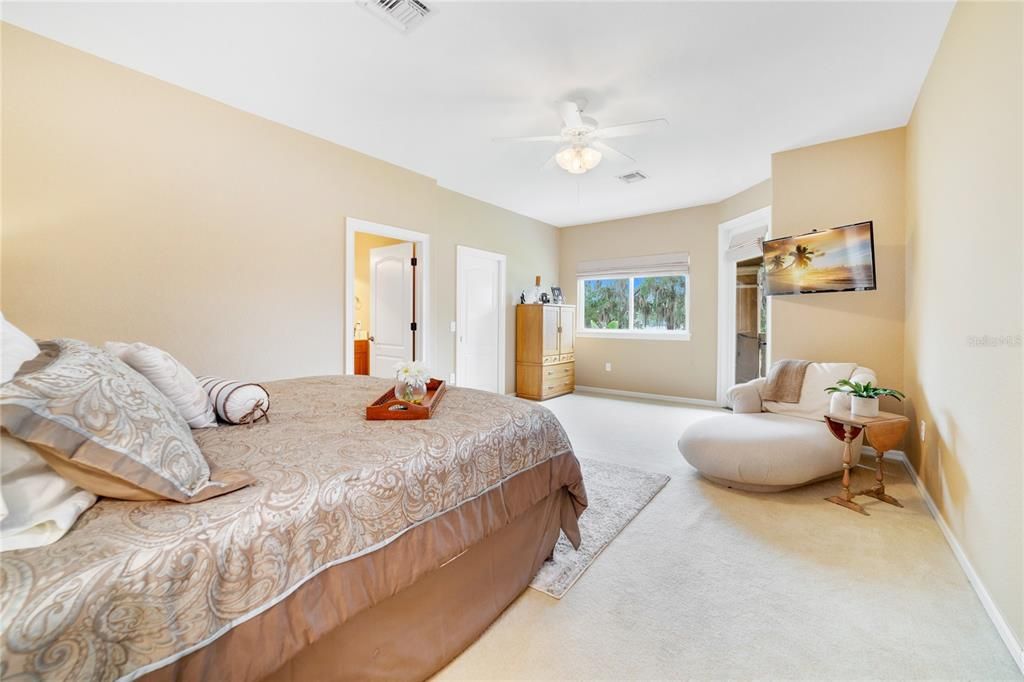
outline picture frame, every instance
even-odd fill
[[[552,298],[552,302],[556,304],[564,304],[564,298],[563,293],[561,288],[557,286],[551,286]]]

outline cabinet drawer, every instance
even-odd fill
[[[574,375],[570,374],[569,376],[562,378],[545,379],[543,386],[542,392],[545,397],[551,395],[571,391],[574,387]]]
[[[569,353],[567,354],[563,354],[558,356],[558,362],[574,362],[574,353]]]
[[[569,363],[561,364],[544,367],[542,371],[542,379],[544,384],[557,380],[565,379],[574,375],[574,365]]]
[[[547,365],[556,364],[562,361],[560,359],[561,356],[557,355],[548,355],[543,357],[542,364]]]

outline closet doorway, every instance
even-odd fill
[[[771,208],[766,207],[719,225],[718,242],[718,331],[717,402],[724,406],[726,393],[731,386],[764,375],[770,358],[769,338],[770,310],[768,301],[763,294],[763,242],[770,231]]]
[[[456,379],[459,386],[500,393],[505,393],[506,353],[506,317],[509,306],[506,300],[506,255],[458,245],[457,249],[456,286]]]
[[[767,349],[767,299],[765,295],[763,258],[756,257],[736,263],[736,310],[735,331],[736,339],[734,383],[743,383],[766,375]]]

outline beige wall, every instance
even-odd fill
[[[574,276],[580,261],[619,257],[640,256],[686,251],[690,254],[690,341],[660,341],[640,339],[608,339],[580,338],[577,342],[577,384],[585,386],[712,400],[716,398],[718,362],[718,224],[768,206],[771,202],[771,180],[765,180],[719,203],[667,212],[564,228],[559,231],[559,256],[562,288],[569,303],[578,303]],[[604,372],[605,363],[611,363],[611,372]]]
[[[798,358],[820,361],[854,361],[875,370],[882,385],[899,389],[903,383],[903,352],[905,231],[904,224],[904,129],[896,129],[773,154],[772,159],[772,234],[776,238],[868,220],[874,221],[874,232],[877,290],[774,297],[770,299],[770,352],[773,359]],[[886,404],[891,409],[899,405]]]
[[[576,267],[578,262],[595,259],[648,255],[684,251],[690,253],[690,340],[656,340],[577,338],[576,380],[579,385],[711,400],[715,399],[716,386],[717,288],[717,204],[560,229],[561,282],[568,301],[576,304]],[[605,362],[612,362],[612,372],[605,372]]]
[[[560,269],[562,286],[569,302],[577,303],[576,264],[586,260],[659,254],[680,251],[689,252],[691,261],[690,340],[664,340],[581,338],[577,340],[576,379],[578,385],[715,401],[717,382],[717,280],[718,265],[717,244],[718,224],[767,206],[771,203],[771,180],[767,180],[719,203],[636,217],[560,229]],[[605,371],[606,362],[612,362],[612,372]]]
[[[434,180],[260,118],[10,26],[3,25],[3,109],[2,304],[5,315],[35,337],[70,336],[93,342],[138,338],[167,348],[197,372],[260,379],[341,372],[343,353],[345,217],[354,217],[431,234],[431,362],[437,375],[446,377],[454,365],[454,339],[447,326],[455,315],[455,246],[463,244],[507,254],[509,299],[539,274],[551,282],[558,273],[556,228],[438,187]],[[511,391],[514,380],[514,359],[510,353],[506,373]],[[514,324],[509,323],[507,346],[514,349]]]
[[[768,179],[720,202],[718,206],[718,222],[723,223],[771,205],[772,201],[772,180]]]
[[[1002,615],[1017,638],[1017,653],[1024,639],[1024,512],[1021,501],[1024,479],[1022,327],[1022,235],[1024,231],[1022,137],[1022,27],[1024,16],[1021,3],[958,3],[907,127],[907,257],[905,382],[914,427],[907,453]],[[996,345],[972,345],[972,336],[997,338]],[[916,427],[918,419],[927,423],[923,445]]]
[[[361,323],[361,329],[367,333],[372,333],[370,326],[370,309],[372,292],[370,284],[370,249],[402,243],[402,240],[361,232],[356,232],[354,236],[354,273],[355,317],[357,322]]]

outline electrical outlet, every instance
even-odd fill
[[[612,365],[610,362],[606,362],[605,365],[605,371],[607,372],[611,372],[612,370]]]
[[[451,321],[450,324],[450,332],[455,334],[456,330],[456,321]]]
[[[456,383],[456,377],[455,373],[450,373],[448,383],[454,386]]]
[[[924,419],[920,421],[919,429],[920,439],[922,443],[926,441],[926,431],[927,425]]]

